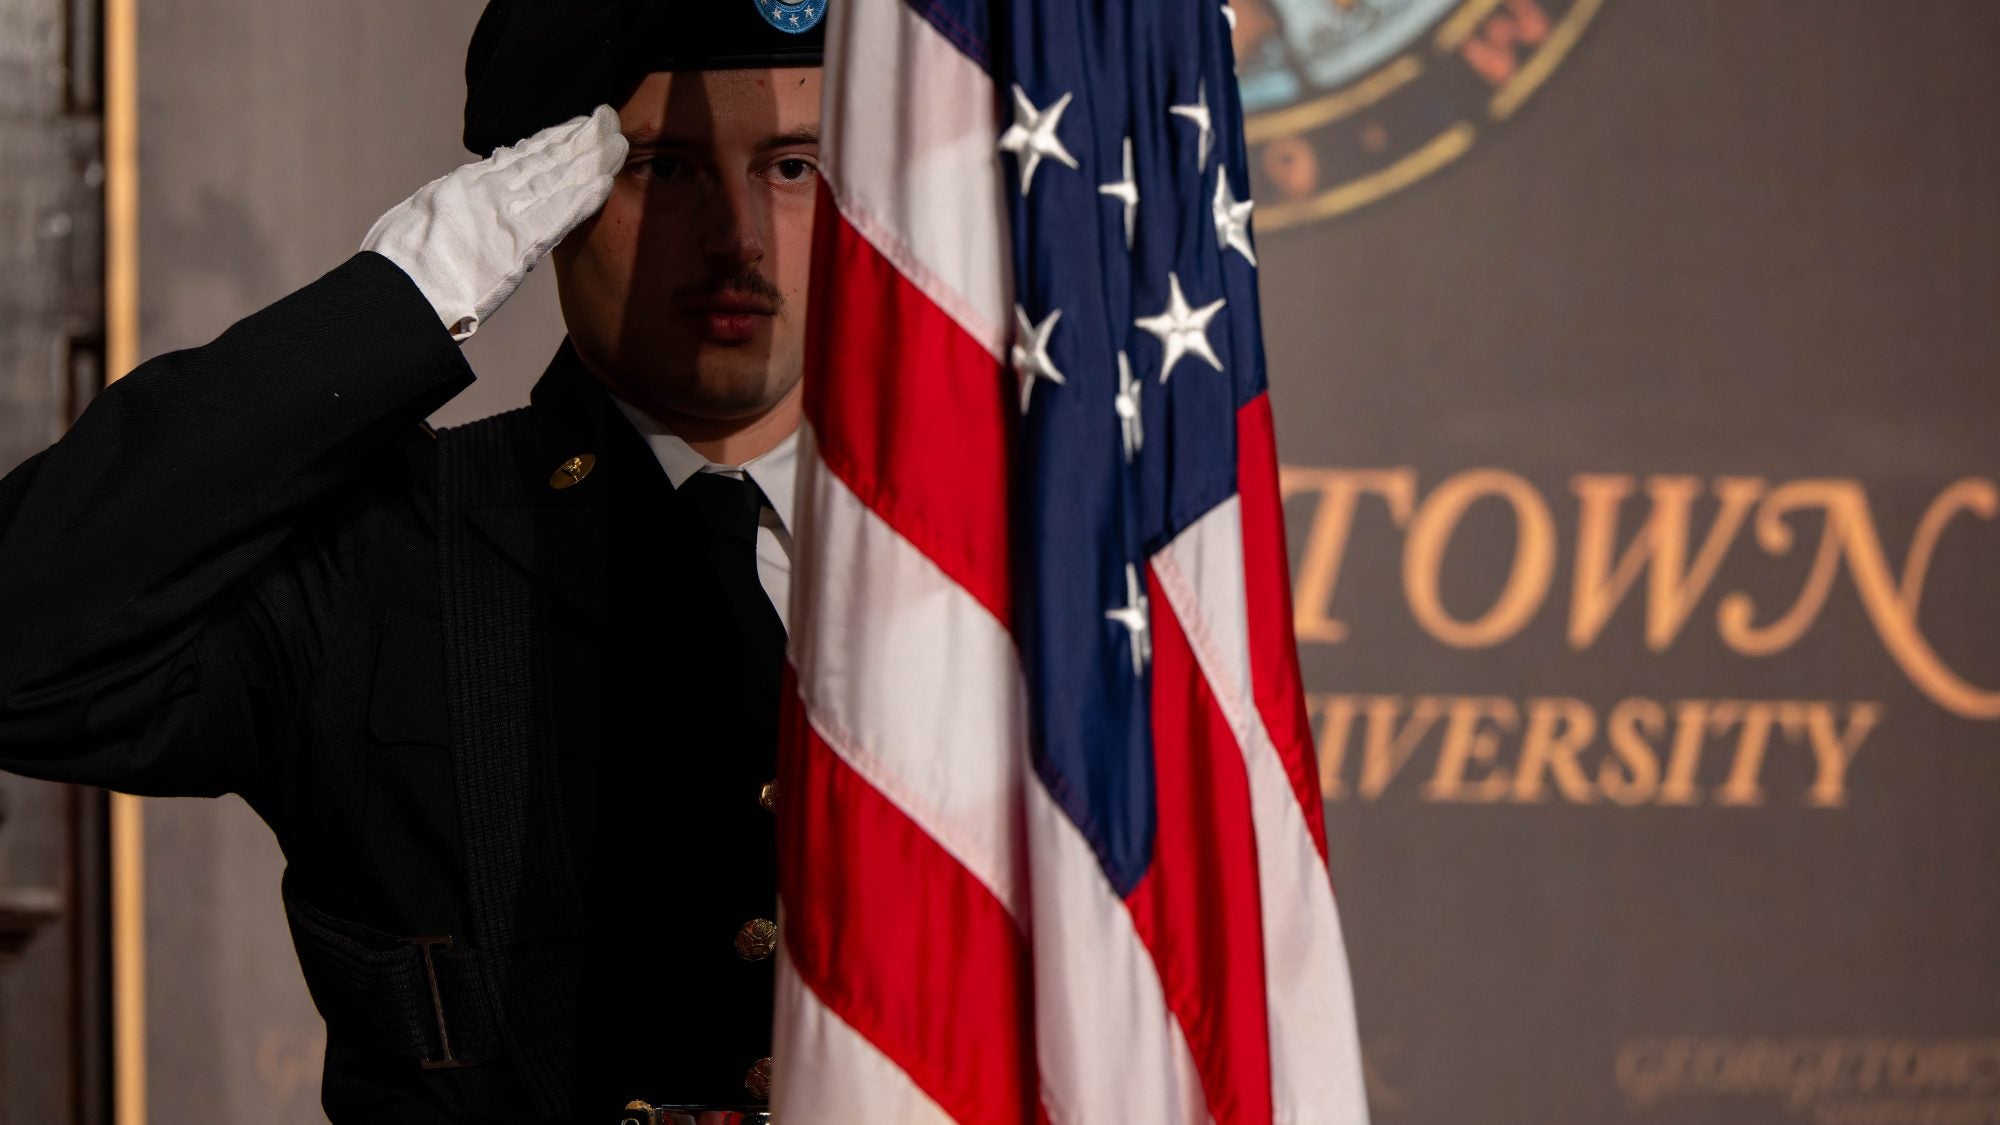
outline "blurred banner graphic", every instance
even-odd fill
[[[2000,14],[1992,6],[1525,0],[1237,0],[1236,46],[1246,104],[1301,649],[1316,731],[1333,871],[1347,922],[1375,1115],[1378,1122],[2000,1122],[2000,815],[2000,210]]]

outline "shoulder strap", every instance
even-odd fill
[[[571,1097],[581,911],[563,824],[551,698],[553,680],[546,606],[525,574],[480,543],[466,517],[473,508],[519,486],[515,452],[531,439],[529,410],[523,408],[439,433],[438,524],[442,615],[456,795],[474,942],[480,947],[485,989],[507,1047],[543,1115],[561,1115]]]

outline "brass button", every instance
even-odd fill
[[[761,807],[768,811],[775,811],[776,781],[765,782],[761,787],[758,800]]]
[[[736,950],[744,960],[755,961],[769,957],[776,948],[778,932],[775,923],[770,920],[761,918],[748,921],[737,931],[734,941]]]
[[[596,462],[596,457],[588,452],[569,458],[561,463],[552,474],[549,481],[551,487],[558,490],[566,489],[579,483],[589,475]]]
[[[766,1057],[754,1062],[745,1074],[744,1085],[754,1099],[763,1100],[769,1099],[772,1079],[772,1058]]]

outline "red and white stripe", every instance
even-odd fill
[[[825,193],[817,220],[805,435],[801,455],[780,830],[784,949],[778,968],[776,1117],[827,1122],[1052,1122],[1058,1124],[1365,1121],[1345,962],[1327,873],[1289,625],[1252,575],[1284,569],[1268,418],[1258,399],[1238,427],[1263,434],[1243,455],[1265,475],[1153,559],[1156,704],[1176,717],[1159,724],[1161,837],[1155,869],[1127,900],[1107,882],[1089,846],[1028,767],[1024,691],[1012,626],[1008,496],[1013,375],[1002,366],[1014,302],[992,79],[901,0],[847,0],[830,11],[822,153]]]

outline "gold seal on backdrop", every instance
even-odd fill
[[[1565,58],[1605,0],[1232,0],[1235,48],[1260,229],[1267,231],[1343,214],[1387,196],[1457,159],[1473,145],[1482,129],[1510,118]]]

